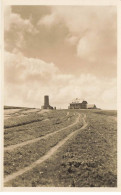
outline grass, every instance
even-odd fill
[[[16,121],[13,117],[13,119],[7,119],[4,124],[4,128],[8,128],[20,126],[27,124],[34,123],[32,122],[42,121],[43,119],[43,118],[41,114],[33,113],[31,114],[30,114],[26,116],[24,116],[16,117]]]
[[[20,119],[12,120],[15,122],[10,122],[12,121],[9,119],[7,119],[7,122],[4,122],[9,124],[9,128],[5,129],[4,134],[4,145],[7,146],[14,144],[20,143],[24,141],[25,141],[39,137],[43,136],[49,133],[59,130],[59,129],[67,126],[75,121],[76,115],[74,115],[71,112],[69,116],[65,116],[67,112],[62,112],[64,111],[61,112],[51,112],[46,114],[40,114],[36,113],[28,114],[28,116],[20,117]],[[70,117],[71,118],[71,122],[67,119]],[[14,127],[11,127],[11,123],[12,124],[14,123]],[[43,120],[47,118],[50,120]],[[15,125],[15,123],[17,124],[19,125]],[[36,118],[36,122],[35,120]],[[22,124],[23,122],[23,126]],[[32,122],[33,121],[35,122]]]
[[[20,107],[10,106],[4,106],[4,109],[22,109],[24,107]]]
[[[110,118],[109,116],[116,116],[116,112],[112,111],[82,110],[83,111],[75,110],[69,110],[71,116],[74,116],[74,112],[78,112],[85,113],[87,117],[86,120],[88,122],[88,126],[79,133],[67,141],[51,158],[27,172],[13,180],[5,184],[5,186],[23,187],[117,187],[117,126],[116,121]],[[69,129],[69,131],[65,130],[43,141],[35,143],[31,145],[25,146],[14,151],[10,153],[5,153],[5,174],[7,175],[16,171],[23,167],[27,166],[33,162],[48,151],[52,147],[55,145],[62,139],[77,128],[79,128],[79,125],[74,128]],[[56,111],[55,124],[60,125],[57,123],[63,124],[64,119],[68,122],[67,118],[65,119],[66,113],[60,122],[60,117],[57,117],[57,113],[66,112],[62,110],[63,111]],[[53,119],[51,115],[50,113],[50,119]],[[18,135],[21,133],[18,131]],[[71,118],[74,120],[74,117]]]
[[[52,117],[54,122],[54,119],[56,124],[58,120],[59,122],[60,120],[59,124],[61,122],[60,118],[63,118],[64,119],[66,115],[66,112],[59,112],[55,111],[55,112],[52,111],[46,114],[42,114],[37,112],[31,113],[31,109],[30,108],[30,113],[26,114],[28,115],[22,116],[21,117],[21,113],[19,117],[16,117],[16,119],[14,118],[6,119],[4,122],[4,128],[6,129],[8,128],[20,126],[28,124],[39,121],[41,121],[47,118],[50,119],[52,119]],[[69,115],[66,119],[69,117],[74,117],[71,115]],[[18,111],[19,114],[22,111]]]
[[[4,174],[7,175],[8,175],[21,169],[25,167],[30,165],[32,163],[37,160],[42,156],[54,146],[61,140],[63,139],[69,134],[75,130],[81,127],[82,125],[81,121],[80,124],[74,126],[74,127],[64,130],[60,131],[62,132],[57,132],[57,133],[53,135],[48,137],[47,139],[43,139],[39,141],[34,143],[31,145],[27,145],[21,148],[15,149],[14,151],[10,152],[5,152],[4,157],[5,158],[4,163],[4,170],[5,170]]]
[[[95,111],[96,114],[99,114],[109,116],[115,116],[116,118],[117,114],[117,111],[115,110],[107,110],[109,111],[106,110],[102,110],[98,112]]]
[[[35,108],[22,107],[12,106],[9,106],[5,105],[4,107],[4,111],[6,109],[25,109],[23,110],[28,109],[37,109]]]

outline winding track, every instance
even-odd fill
[[[40,164],[51,157],[59,148],[65,144],[67,140],[69,140],[72,136],[77,134],[80,130],[84,129],[87,125],[87,124],[85,120],[86,116],[84,113],[84,118],[82,118],[83,122],[83,125],[80,129],[76,130],[68,135],[67,137],[62,140],[55,146],[50,149],[46,154],[36,161],[29,166],[22,169],[6,177],[5,176],[4,183],[6,183],[12,180],[28,171],[29,171],[35,167],[39,164]]]
[[[75,122],[70,125],[69,125],[66,127],[61,128],[61,129],[48,134],[44,136],[39,137],[34,139],[22,142],[18,144],[8,146],[4,148],[4,151],[11,151],[19,147],[25,146],[25,145],[33,143],[41,140],[44,139],[48,138],[48,137],[57,133],[61,131],[69,128],[72,127],[78,123],[80,118],[80,114],[78,114],[78,116],[75,121]]]

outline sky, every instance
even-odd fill
[[[85,100],[90,104],[96,104],[97,107],[104,109],[116,109],[117,87],[117,11],[115,6],[38,6],[25,6],[6,6],[4,12],[4,89],[4,104],[12,106],[20,106],[40,108],[44,102],[44,95],[49,95],[50,105],[59,108],[68,108],[69,104],[76,98],[80,98],[80,101]]]

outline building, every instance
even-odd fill
[[[73,103],[73,102],[69,104],[71,105],[67,108],[72,109],[80,109],[81,107],[81,103]]]
[[[69,107],[67,108],[69,109],[97,109],[96,105],[94,104],[88,104],[87,101],[83,100],[85,101],[82,101],[82,103],[80,103],[78,98],[76,98],[74,102],[73,100],[72,104],[71,102]]]
[[[82,101],[82,103],[76,102],[76,101],[69,104],[71,105],[67,108],[72,109],[87,109],[87,101]]]
[[[49,105],[49,97],[50,96],[46,95],[44,97],[44,106],[41,106],[41,109],[53,109],[53,107]]]
[[[81,109],[87,109],[87,103],[88,105],[87,101],[83,101],[81,104]]]
[[[88,104],[87,107],[87,109],[96,109],[97,108],[95,104]]]

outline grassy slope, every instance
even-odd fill
[[[68,129],[62,131],[50,136],[44,140],[44,139],[41,140],[37,142],[18,148],[11,152],[5,152],[4,157],[5,158],[4,163],[4,174],[7,175],[12,174],[12,173],[17,171],[25,167],[30,165],[32,163],[37,160],[42,156],[47,153],[47,151],[57,144],[59,141],[63,139],[69,134],[82,126],[82,125],[81,121],[80,124]]]
[[[61,128],[65,127],[74,122],[77,116],[72,113],[70,113],[67,117],[67,111],[53,111],[45,114],[33,113],[28,113],[28,114],[24,116],[16,117],[5,120],[5,127],[9,127],[10,128],[6,128],[4,132],[4,145],[7,146],[13,144],[17,144],[27,140],[32,139],[46,135],[48,133],[53,132]],[[71,118],[71,120],[67,120],[70,118]],[[50,120],[45,120],[45,119],[49,119]]]
[[[62,111],[53,111],[45,114],[32,113],[28,113],[28,115],[23,117],[24,116],[14,119],[16,118],[11,119],[7,119],[7,123],[5,120],[5,125],[6,123],[12,128],[9,128],[5,129],[4,144],[6,146],[8,146],[12,144],[20,143],[27,140],[43,136],[47,134],[58,130],[69,125],[74,122],[78,115],[73,113],[69,113],[67,116],[67,111],[66,111],[60,110]],[[80,121],[80,124],[75,126],[74,128],[70,128],[58,133],[58,132],[54,135],[51,136],[45,140],[43,139],[39,141],[32,144],[27,145],[23,147],[18,148],[13,151],[6,151],[4,155],[4,174],[7,175],[12,174],[12,173],[17,171],[26,166],[28,166],[33,162],[40,158],[43,155],[52,147],[55,145],[62,139],[70,133],[83,125]],[[33,122],[36,118],[37,122]],[[48,117],[49,121],[44,119],[47,119]],[[72,119],[70,123],[70,120],[67,119]]]
[[[112,120],[109,116],[116,116],[116,112],[106,112],[106,111],[101,114],[95,113],[97,111],[81,111],[87,113],[87,117],[88,127],[82,131],[75,137],[68,141],[64,146],[59,149],[57,153],[48,160],[39,166],[17,178],[6,185],[11,186],[49,186],[64,187],[68,186],[75,187],[73,186],[80,187],[116,187],[117,180],[116,159],[116,150],[117,136],[116,129],[117,129],[116,125],[116,121]]]

